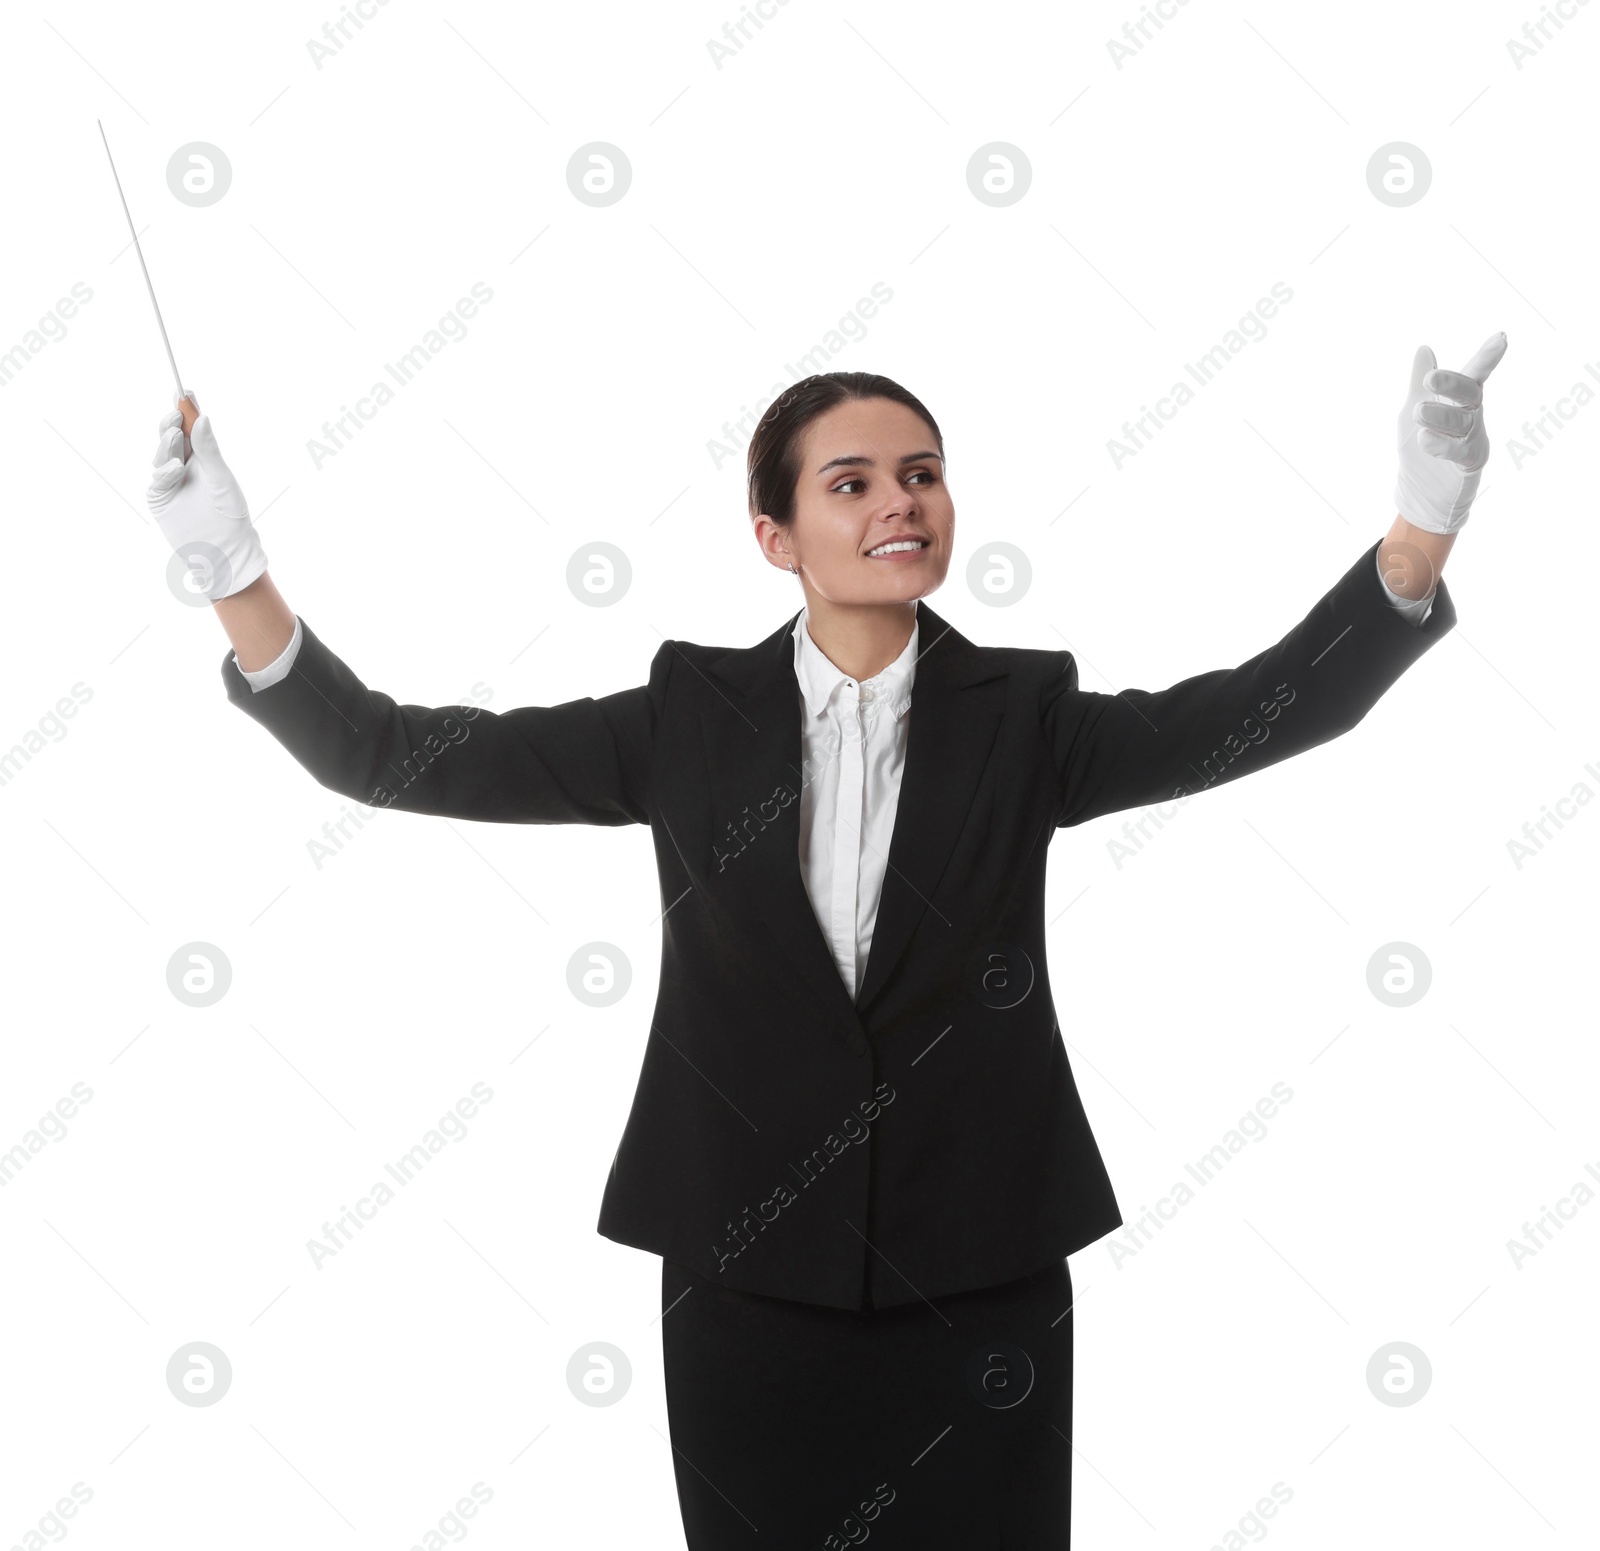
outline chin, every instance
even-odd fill
[[[892,578],[880,583],[864,601],[887,602],[910,602],[930,595],[943,585],[945,578],[942,572],[936,575],[931,573]]]

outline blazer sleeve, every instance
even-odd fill
[[[228,700],[261,725],[324,787],[373,807],[476,820],[542,824],[576,823],[609,826],[649,822],[652,752],[673,653],[673,642],[664,642],[652,662],[648,684],[599,698],[586,697],[550,707],[521,707],[499,713],[475,706],[425,707],[401,704],[379,691],[369,689],[302,619],[302,645],[286,678],[261,690],[251,688],[229,652],[221,667]]]
[[[1114,695],[1080,690],[1076,662],[1070,652],[1057,652],[1061,670],[1046,680],[1041,697],[1042,726],[1057,775],[1057,827],[1069,827],[1112,812],[1194,794],[1261,769],[1350,731],[1406,669],[1455,626],[1456,610],[1441,578],[1426,623],[1413,625],[1389,604],[1376,567],[1377,541],[1278,643],[1236,667],[1199,674],[1158,692],[1131,688]]]

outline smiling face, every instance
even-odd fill
[[[919,414],[890,399],[872,398],[845,402],[821,414],[804,432],[793,520],[785,529],[764,513],[756,517],[756,535],[769,562],[785,570],[792,561],[812,595],[843,605],[915,602],[943,584],[951,558],[955,514],[934,435]]]

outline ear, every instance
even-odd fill
[[[789,551],[787,537],[783,529],[769,514],[761,513],[752,519],[756,540],[769,564],[786,572],[794,559]]]

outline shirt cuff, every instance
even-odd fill
[[[1431,611],[1437,588],[1424,599],[1411,600],[1403,598],[1389,586],[1383,572],[1380,547],[1377,562],[1378,574],[1387,602],[1413,626],[1419,627],[1425,623]]]
[[[251,685],[253,692],[258,692],[278,682],[287,676],[293,665],[302,641],[302,631],[300,619],[296,614],[294,631],[289,642],[276,659],[263,668],[249,671],[240,668],[241,676]],[[232,660],[238,666],[236,651]]]

